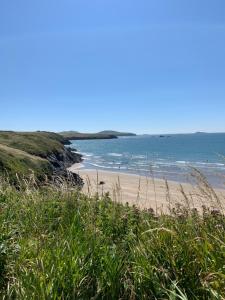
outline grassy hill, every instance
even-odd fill
[[[118,137],[116,136],[111,134],[95,133],[81,133],[74,131],[63,131],[65,132],[60,132],[59,134],[66,139],[73,140],[97,139],[113,139]]]
[[[31,155],[24,151],[13,148],[0,144],[0,175],[4,175],[10,179],[10,182],[16,182],[17,180],[16,176],[19,175],[28,178],[33,172],[37,179],[41,181],[44,180],[46,174],[47,177],[51,174],[52,170],[51,166],[47,160],[37,156]]]
[[[0,131],[0,175],[8,176],[11,181],[15,181],[17,176],[17,175],[27,177],[33,172],[38,180],[42,180],[47,176],[51,176],[58,168],[62,171],[67,160],[72,163],[77,161],[75,155],[64,147],[64,143],[68,141],[59,134],[48,132],[22,132]]]
[[[50,153],[55,152],[55,153],[63,151],[64,147],[63,142],[66,140],[62,136],[55,133],[41,132],[14,132],[0,131],[0,143],[9,147],[25,151],[30,154],[46,158]]]
[[[114,135],[119,137],[120,136],[136,136],[136,134],[128,132],[121,132],[110,130],[107,130],[103,131],[97,133],[99,134],[109,134]]]
[[[59,133],[59,134],[63,136],[70,135],[68,136],[76,134],[81,134],[77,131],[69,130],[71,131],[63,131]]]
[[[111,139],[116,138],[120,136],[133,136],[137,135],[133,133],[121,132],[109,130],[105,130],[97,133],[82,133],[75,131],[65,131],[58,133],[66,139],[74,140],[89,139]]]

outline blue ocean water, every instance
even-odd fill
[[[132,137],[122,137],[117,139],[107,140],[81,140],[72,141],[72,145],[79,153],[83,154],[84,160],[84,168],[90,168],[115,171],[120,172],[125,172],[144,175],[148,175],[153,173],[155,177],[161,178],[165,178],[169,180],[178,180],[184,182],[189,181],[191,177],[192,168],[196,168],[206,176],[210,183],[215,186],[224,187],[225,177],[225,133],[214,133],[212,134],[200,133],[194,134],[183,134],[160,136],[153,135],[148,137],[147,135]]]

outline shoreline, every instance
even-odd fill
[[[209,196],[207,200],[205,195],[200,195],[201,187],[190,183],[185,183],[176,181],[159,179],[148,176],[143,176],[134,174],[110,171],[90,169],[82,168],[85,166],[81,164],[73,164],[68,170],[79,175],[84,181],[83,192],[93,197],[96,192],[102,195],[108,192],[113,201],[136,206],[142,209],[148,209],[150,208],[157,212],[168,212],[169,206],[173,207],[178,203],[184,203],[186,200],[185,195],[191,200],[189,204],[186,203],[189,207],[201,210],[202,204],[212,208],[218,208],[218,201]],[[225,206],[225,189],[214,189],[224,208]],[[99,185],[100,181],[102,184]]]
[[[218,169],[210,168],[199,166],[200,167],[190,164],[186,164],[182,161],[178,162],[183,164],[180,166],[172,165],[165,168],[157,165],[157,161],[151,169],[145,168],[139,168],[138,164],[135,169],[134,165],[130,167],[118,166],[116,162],[114,165],[107,166],[103,163],[97,164],[88,157],[95,155],[93,154],[78,152],[76,152],[82,156],[82,160],[81,165],[78,166],[77,169],[83,169],[94,170],[119,173],[122,174],[135,175],[139,176],[150,177],[154,176],[154,178],[164,180],[176,182],[184,184],[189,183],[195,184],[196,180],[195,179],[197,173],[201,174],[213,188],[218,189],[225,189],[225,173]],[[73,166],[73,169],[76,169],[76,166]],[[214,163],[218,165],[220,163]]]
[[[80,163],[75,163],[68,168],[69,171],[71,168],[71,172],[75,172],[78,170],[83,170],[114,173],[124,175],[128,175],[142,177],[146,178],[146,177],[150,178],[154,177],[155,180],[160,180],[174,183],[175,184],[179,184],[186,185],[186,184],[194,186],[198,184],[196,179],[197,177],[195,172],[192,173],[191,171],[186,173],[171,172],[168,174],[162,176],[163,172],[158,172],[154,170],[152,172],[148,171],[149,172],[144,172],[138,169],[136,171],[133,169],[127,170],[120,168],[97,167],[89,163],[86,163],[86,159],[85,159],[83,154],[79,153],[83,159]],[[211,181],[203,171],[193,167],[193,170],[199,171],[206,179],[208,183],[213,189],[218,190],[225,190],[225,174],[223,177],[221,174],[213,173],[211,174]],[[217,181],[214,179],[217,178]],[[173,176],[170,175],[173,174]]]

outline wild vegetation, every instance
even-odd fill
[[[64,184],[59,189],[50,184],[36,190],[31,181],[23,181],[20,191],[2,180],[0,184],[0,224],[1,228],[0,239],[0,287],[2,299],[184,299],[225,299],[225,219],[222,211],[203,208],[203,213],[199,213],[194,209],[188,207],[187,195],[184,203],[171,208],[169,215],[155,215],[153,210],[140,211],[137,207],[124,206],[116,202],[112,202],[107,194],[90,197]]]
[[[81,158],[78,154],[74,154],[67,148],[63,145],[69,143],[69,141],[60,135],[52,132],[24,132],[0,131],[0,174],[8,177],[11,183],[16,182],[17,180],[17,176],[27,178],[28,180],[33,173],[38,181],[44,181],[46,177],[50,177],[55,173],[60,171],[62,176],[62,171],[65,171],[67,165],[75,162],[79,162]]]
[[[27,178],[34,172],[38,180],[44,180],[44,176],[49,176],[51,173],[51,167],[48,161],[37,156],[31,155],[24,151],[8,147],[0,144],[0,174],[7,175],[11,183],[17,181],[17,174],[22,175]]]
[[[63,143],[67,141],[62,136],[52,132],[22,132],[4,131],[0,131],[0,144],[5,145],[11,148],[18,149],[26,152],[32,155],[39,156],[45,159],[49,153],[56,152],[62,152],[64,147],[63,148]]]

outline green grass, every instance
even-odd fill
[[[106,194],[102,199],[97,197],[90,198],[79,192],[67,189],[58,190],[53,187],[38,189],[26,189],[22,191],[17,191],[4,182],[0,186],[0,274],[1,298],[6,299],[182,299],[225,299],[225,222],[224,215],[216,211],[210,211],[205,208],[201,215],[182,206],[177,206],[171,215],[165,215],[155,216],[152,211],[141,211],[134,207],[123,206],[112,202]]]
[[[61,153],[64,147],[62,143],[66,140],[62,136],[55,133],[47,132],[14,132],[0,131],[0,144],[6,145],[6,146],[24,151],[32,155],[40,156],[41,157],[46,158],[49,154],[54,153]]]
[[[65,150],[63,143],[67,142],[61,135],[55,133],[47,132],[20,132],[0,131],[0,175],[8,176],[11,183],[17,182],[17,176],[21,177],[28,178],[34,173],[35,177],[40,181],[44,180],[46,176],[52,175],[53,169],[50,162],[47,160],[48,156],[53,155],[60,156]]]
[[[18,183],[18,177],[29,178],[33,173],[39,182],[45,179],[45,176],[51,175],[51,167],[48,161],[39,157],[31,155],[23,151],[16,149],[11,148],[0,144],[0,174],[4,174],[9,179],[10,183]]]

